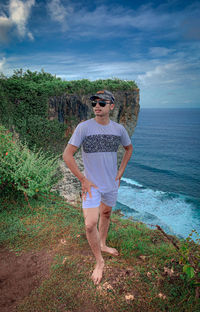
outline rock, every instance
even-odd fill
[[[68,124],[71,130],[75,128],[79,122],[85,120],[89,119],[93,117],[93,112],[89,98],[92,94],[64,94],[61,96],[55,96],[50,98],[48,105],[48,118],[51,120],[57,119],[62,123]],[[118,90],[113,92],[115,99],[115,109],[111,113],[110,117],[111,119],[124,125],[128,132],[131,137],[133,133],[137,122],[140,107],[139,102],[139,90],[138,88],[128,91]]]
[[[59,194],[65,198],[67,202],[77,205],[80,205],[81,201],[81,196],[80,198],[81,190],[81,184],[77,178],[73,175],[64,162],[65,161],[60,160],[60,168],[63,175],[63,179],[58,182],[51,190],[52,191],[59,191]],[[80,159],[80,154],[78,155],[76,154],[75,156],[78,166],[83,173],[83,165],[81,160]]]
[[[131,301],[135,299],[134,295],[130,294],[129,294],[125,295],[126,302],[127,301]]]

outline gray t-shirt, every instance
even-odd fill
[[[77,126],[71,138],[68,143],[77,147],[81,146],[82,150],[82,156],[85,170],[84,173],[87,179],[94,183],[98,187],[99,191],[104,193],[112,191],[118,189],[118,181],[114,181],[117,175],[117,151],[120,144],[127,146],[131,144],[131,141],[127,132],[125,128],[121,125],[111,120],[110,120],[108,125],[102,125],[96,122],[95,118],[82,122]]]

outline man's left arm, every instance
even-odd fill
[[[120,180],[123,175],[124,172],[128,162],[130,159],[133,151],[133,147],[131,143],[130,145],[126,146],[123,146],[125,150],[125,153],[124,153],[122,161],[117,174],[116,179],[117,180],[119,180],[119,184],[120,184]]]

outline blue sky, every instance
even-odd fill
[[[173,0],[169,1],[125,1],[99,0],[93,1],[51,0],[47,1],[35,0],[22,1],[18,0],[1,0],[0,9],[0,71],[8,76],[13,74],[13,70],[21,68],[36,71],[43,69],[65,80],[72,80],[86,78],[91,80],[117,77],[123,79],[136,81],[140,89],[140,101],[141,107],[200,107],[200,1]]]

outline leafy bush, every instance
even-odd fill
[[[9,129],[13,128],[19,135],[22,142],[27,142],[29,148],[33,151],[33,147],[42,148],[46,151],[50,151],[55,154],[61,153],[68,138],[64,138],[67,126],[69,131],[72,124],[70,120],[66,126],[67,117],[73,117],[71,116],[65,116],[65,124],[58,121],[54,121],[48,120],[49,99],[54,96],[60,96],[66,94],[80,94],[89,95],[101,89],[107,89],[112,91],[121,90],[133,90],[138,88],[134,81],[122,80],[117,78],[92,81],[85,79],[70,81],[64,81],[52,74],[44,72],[44,70],[32,72],[30,70],[24,71],[20,69],[14,71],[14,74],[10,78],[0,74],[0,123]]]
[[[28,117],[26,121],[22,125],[26,130],[23,137],[21,137],[21,142],[27,142],[27,145],[31,150],[34,145],[37,150],[43,148],[41,149],[47,152],[48,151],[55,155],[62,151],[64,146],[66,143],[65,129],[66,130],[68,125],[60,123],[56,120],[49,120],[41,116],[35,115],[31,115],[33,116]]]
[[[183,271],[186,275],[188,280],[196,289],[196,298],[199,298],[200,284],[200,239],[199,234],[196,230],[192,230],[192,231],[189,235],[185,240],[181,240],[181,245],[178,251],[179,251],[179,263],[183,265]],[[196,234],[197,239],[195,243],[192,239],[193,234]]]
[[[31,197],[37,194],[44,194],[49,193],[53,185],[57,183],[61,177],[57,160],[58,156],[57,157],[53,157],[46,154],[40,150],[36,152],[30,151],[26,144],[22,144],[19,140],[13,141],[12,135],[4,126],[0,125],[0,191],[3,193],[6,189],[15,190],[22,192],[27,195]]]

